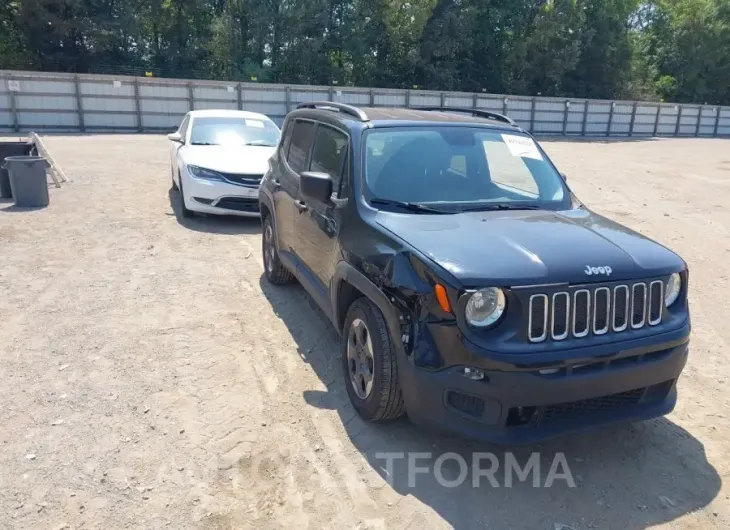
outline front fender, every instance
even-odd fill
[[[401,338],[401,314],[388,298],[373,282],[347,262],[339,262],[335,269],[332,282],[331,299],[333,320],[336,325],[341,321],[341,314],[348,309],[339,305],[339,294],[343,283],[348,283],[358,290],[379,308],[385,319],[393,343],[400,357],[406,354]]]

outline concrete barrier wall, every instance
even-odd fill
[[[285,115],[300,103],[321,100],[335,101],[363,106],[399,107],[444,106],[487,109],[508,115],[524,128],[540,135],[604,136],[692,136],[707,137],[730,136],[730,107],[708,105],[569,99],[436,91],[267,84],[89,75],[4,71],[0,70],[0,133],[36,131],[55,132],[166,132],[174,130],[189,110],[217,108],[242,109],[263,113],[281,125]]]

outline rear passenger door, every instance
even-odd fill
[[[274,197],[276,216],[278,242],[280,254],[285,253],[292,253],[295,239],[295,212],[294,203],[299,199],[299,174],[306,169],[309,162],[309,155],[314,134],[315,126],[314,122],[297,118],[292,124],[288,125],[284,135],[289,135],[288,127],[292,127],[290,139],[285,137],[282,147],[284,152],[279,169],[276,173],[273,185],[275,186]],[[288,257],[283,254],[285,261]]]
[[[333,192],[331,198],[326,203],[306,202],[302,198],[295,204],[294,223],[296,227],[296,236],[295,251],[301,262],[300,276],[304,276],[303,280],[309,279],[318,295],[324,298],[325,303],[329,299],[328,292],[339,252],[338,237],[341,221],[341,207],[345,204],[347,186],[342,184],[347,182],[350,137],[343,131],[328,124],[318,123],[314,138],[314,143],[307,171],[328,173],[333,179]]]

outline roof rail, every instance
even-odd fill
[[[360,109],[354,106],[338,102],[324,101],[316,101],[314,102],[302,103],[298,105],[297,109],[312,109],[335,110],[352,116],[362,121],[370,121],[366,113]]]
[[[507,116],[483,109],[448,107],[414,107],[413,110],[435,111],[446,112],[458,112],[470,114],[475,117],[480,117],[490,119],[507,123],[513,126],[517,126],[516,122]]]

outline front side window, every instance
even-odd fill
[[[345,160],[347,156],[349,140],[345,134],[330,127],[322,125],[318,125],[310,167],[310,171],[327,173],[332,177],[333,183],[333,189],[336,195],[339,191]]]
[[[296,121],[294,124],[291,141],[287,157],[287,161],[292,170],[298,174],[305,170],[306,164],[312,139],[312,132],[314,127],[314,123],[306,121]]]
[[[200,117],[194,119],[192,123],[191,140],[191,145],[217,145],[240,146],[244,145],[274,147],[278,144],[280,132],[277,126],[270,120],[251,118],[229,117]]]
[[[561,177],[546,159],[531,137],[521,133],[477,128],[444,126],[423,128],[419,127],[374,129],[367,134],[365,144],[365,184],[370,197],[390,201],[425,204],[451,212],[477,207],[519,206],[558,209],[566,204],[569,195]]]

